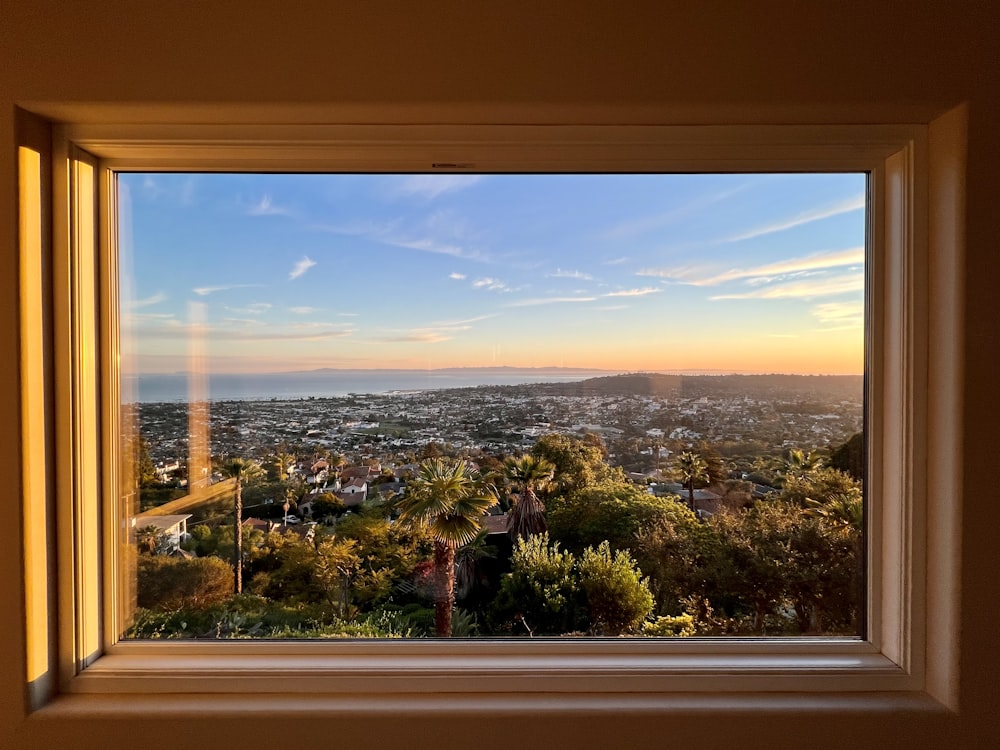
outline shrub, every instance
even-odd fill
[[[585,549],[579,563],[580,583],[586,596],[586,604],[594,629],[608,635],[618,635],[635,632],[653,609],[654,600],[646,579],[641,577],[641,573],[632,557],[625,551],[620,550],[612,554],[609,543],[604,542],[598,547]]]
[[[696,634],[696,627],[694,617],[688,613],[676,616],[659,616],[653,621],[647,622],[643,625],[642,634],[649,637],[690,637]]]
[[[211,557],[190,559],[141,555],[137,563],[137,603],[139,607],[163,611],[186,609],[203,609],[224,601],[232,595],[234,578],[232,566],[217,558]]]

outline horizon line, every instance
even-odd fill
[[[459,366],[428,368],[349,368],[323,367],[310,369],[255,371],[222,371],[210,372],[186,370],[179,370],[168,372],[145,372],[123,373],[121,378],[164,377],[184,377],[195,375],[212,377],[223,376],[248,377],[275,376],[274,377],[328,373],[434,373],[458,371],[496,372],[500,371],[543,372],[560,373],[564,372],[597,373],[614,376],[627,375],[704,375],[708,376],[743,375],[791,375],[807,377],[863,377],[865,372],[809,372],[754,369],[706,368],[633,369],[612,369],[588,367],[550,366],[506,366]]]

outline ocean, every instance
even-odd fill
[[[352,393],[371,394],[399,391],[431,390],[494,385],[516,385],[532,383],[573,382],[593,377],[618,374],[614,371],[560,368],[455,368],[434,370],[342,370],[330,369],[302,372],[251,374],[216,374],[208,376],[209,399],[214,400],[255,400],[345,396]],[[140,375],[125,379],[122,385],[123,401],[156,402],[184,401],[189,399],[189,377],[186,373]]]

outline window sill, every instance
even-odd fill
[[[371,642],[247,643],[242,642],[186,644],[175,641],[120,644],[70,681],[69,691],[83,694],[158,694],[194,691],[201,694],[247,694],[284,693],[340,695],[345,693],[422,694],[445,692],[491,695],[509,693],[562,693],[579,697],[591,694],[756,693],[855,691],[908,691],[919,686],[910,675],[869,644],[855,640],[788,640],[766,641],[687,641],[680,643],[601,641],[574,643],[541,640],[525,643],[455,641],[447,643]]]
[[[131,694],[75,695],[59,697],[32,715],[30,721],[60,721],[80,719],[140,719],[144,721],[209,718],[216,719],[268,716],[314,721],[340,717],[364,718],[375,717],[411,718],[505,716],[589,716],[656,715],[711,716],[713,722],[745,715],[783,717],[802,715],[890,715],[896,720],[907,715],[925,717],[946,717],[955,715],[931,697],[919,692],[877,691],[863,694],[831,692],[813,693],[656,693],[627,694],[610,692],[588,694],[508,692],[495,690],[476,693],[372,693],[292,695],[285,693],[250,695],[236,693],[216,694],[135,695]]]

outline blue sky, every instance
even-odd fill
[[[864,174],[754,175],[369,175],[123,174],[119,177],[121,214],[123,349],[130,367],[145,374],[189,370],[192,335],[196,332],[211,372],[276,372],[320,368],[430,368],[464,366],[590,367],[614,370],[716,370],[750,372],[861,373],[863,365]]]

